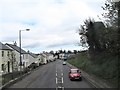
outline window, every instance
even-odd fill
[[[81,71],[77,70],[71,70],[71,73],[79,73]]]
[[[4,57],[4,51],[2,51],[2,57]]]
[[[9,57],[9,52],[8,50],[7,56]]]
[[[28,59],[28,54],[26,54],[26,59]]]
[[[1,68],[3,72],[5,69],[5,68],[4,64],[1,65],[2,68]]]
[[[24,58],[24,53],[23,55],[23,60]]]
[[[25,62],[23,62],[23,66],[25,66]]]

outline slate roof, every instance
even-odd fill
[[[16,45],[6,43],[6,45],[7,45],[15,50],[20,53],[20,47],[19,47]],[[21,50],[21,54],[29,54],[27,52],[22,49]]]
[[[33,53],[29,52],[29,53],[32,57],[37,58],[37,57],[38,56]]]
[[[11,50],[12,52],[12,49],[11,49],[0,42],[0,50]]]

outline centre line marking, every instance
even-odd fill
[[[62,78],[62,84],[63,82],[63,76]]]
[[[63,73],[60,74],[63,76]]]
[[[56,79],[56,85],[58,83],[57,80],[57,76]]]

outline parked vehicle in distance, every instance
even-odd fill
[[[63,65],[66,65],[66,63],[67,62],[63,61]]]
[[[79,69],[70,69],[69,74],[69,79],[72,80],[80,80],[81,81],[82,80],[81,73]]]

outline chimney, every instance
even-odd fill
[[[29,49],[27,52],[30,53]]]
[[[14,43],[15,46],[17,46],[16,40]]]

